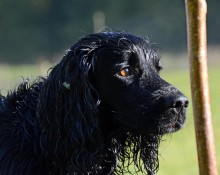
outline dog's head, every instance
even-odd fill
[[[134,152],[132,158],[140,171],[141,167],[139,159],[142,159],[145,168],[150,175],[158,169],[158,147],[161,135],[179,130],[184,125],[186,109],[188,105],[188,100],[181,92],[161,78],[159,74],[161,69],[160,56],[157,50],[152,47],[149,41],[133,35],[117,32],[103,32],[89,35],[81,39],[69,49],[59,64],[55,66],[42,86],[39,98],[38,113],[40,117],[42,130],[42,135],[41,139],[42,147],[53,155],[55,151],[54,159],[61,164],[59,157],[64,157],[68,160],[71,159],[71,166],[75,171],[94,172],[108,172],[114,168],[117,158],[123,163],[122,168],[125,167],[125,158],[130,159],[130,151]],[[47,145],[49,139],[53,144]]]
[[[160,54],[150,45],[149,41],[129,34],[119,33],[111,33],[103,33],[90,36],[91,38],[97,35],[99,38],[99,44],[101,47],[95,53],[94,58],[96,63],[94,67],[95,81],[95,85],[99,92],[101,100],[109,109],[112,113],[114,122],[119,123],[139,132],[149,134],[161,134],[173,132],[178,130],[184,126],[186,109],[188,105],[188,100],[180,91],[160,77],[159,73],[161,69]]]

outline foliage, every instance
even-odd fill
[[[72,1],[48,0],[21,0],[17,1],[11,0],[0,0],[0,62],[21,63],[21,62],[30,63],[36,62],[37,60],[46,58],[53,59],[54,55],[61,53],[63,54],[66,49],[80,37],[93,32],[93,14],[97,11],[102,11],[105,15],[105,25],[114,30],[123,30],[143,36],[148,36],[153,41],[159,43],[157,46],[166,50],[175,50],[186,49],[186,32],[185,9],[184,1],[138,0],[125,0],[117,1],[97,0],[91,1],[87,0],[81,1],[76,0]],[[216,17],[220,3],[218,0],[214,0],[210,3],[208,17],[208,33],[210,43],[219,44],[220,39],[220,35],[214,35],[219,32],[220,22]]]

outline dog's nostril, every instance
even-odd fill
[[[186,99],[184,107],[187,108],[189,104],[189,101],[187,100]]]
[[[173,107],[175,108],[179,108],[186,107],[184,108],[188,107],[189,102],[186,97],[180,96],[182,97],[178,97],[174,102]]]
[[[189,101],[188,100],[185,96],[181,95],[175,95],[173,96],[169,96],[165,98],[164,99],[164,107],[167,108],[177,108],[175,109],[180,108],[187,108],[189,104]]]

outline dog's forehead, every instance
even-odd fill
[[[127,61],[133,62],[138,61],[140,65],[147,64],[151,64],[160,59],[160,56],[158,52],[151,44],[149,40],[149,39],[122,32],[102,32],[100,33],[92,34],[85,37],[80,40],[77,45],[77,48],[84,48],[80,50],[82,50],[86,52],[93,53],[93,55],[96,59],[99,63],[100,62],[104,61],[104,64],[117,62],[129,62]]]
[[[114,65],[115,64],[119,64],[123,63],[127,65],[133,65],[141,67],[145,67],[145,65],[152,65],[152,67],[156,63],[160,61],[160,57],[159,53],[155,50],[151,48],[148,47],[146,48],[142,46],[136,45],[133,44],[128,47],[124,47],[122,48],[117,46],[111,47],[106,47],[98,49],[97,54],[97,61],[102,63],[110,65],[110,64]]]
[[[124,61],[134,60],[138,60],[143,63],[150,62],[148,63],[160,60],[160,55],[158,51],[151,45],[148,39],[146,39],[136,36],[129,34],[123,34],[117,33],[113,35],[110,35],[114,37],[109,37],[108,40],[107,44],[111,51],[116,57],[123,60]]]
[[[137,63],[137,62],[141,65],[145,64],[149,64],[157,62],[161,61],[160,60],[160,55],[158,51],[150,47],[141,45],[135,45],[133,44],[128,47],[124,47],[123,49],[116,48],[111,50],[110,52],[112,53],[112,57],[117,59],[118,61],[122,61],[130,63]]]

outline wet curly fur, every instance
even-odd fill
[[[162,135],[179,130],[184,125],[186,108],[188,104],[186,97],[174,87],[162,79],[159,75],[160,67],[160,56],[157,50],[152,47],[148,40],[130,34],[119,32],[103,32],[89,35],[81,39],[68,50],[60,62],[52,69],[47,78],[39,77],[34,82],[24,81],[13,91],[6,96],[0,96],[0,175],[7,175],[93,175],[122,174],[126,172],[147,174],[152,175],[156,173],[159,167],[158,158],[158,148]],[[134,167],[132,171],[128,168],[131,163]]]

